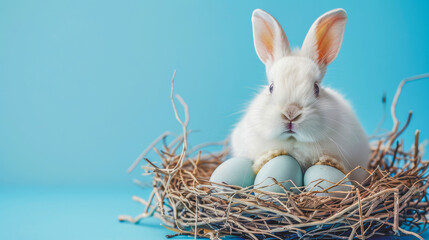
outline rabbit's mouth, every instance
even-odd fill
[[[288,137],[286,138],[293,137],[289,135],[296,135],[296,132],[292,130],[288,129],[290,130],[283,131],[281,135],[284,136]]]
[[[289,130],[282,132],[282,133],[279,137],[278,135],[278,139],[284,141],[293,139],[297,140],[298,136],[299,136],[295,131],[291,130]]]
[[[286,131],[283,133],[293,134],[297,133],[294,131],[296,127],[296,125],[291,121],[289,122],[287,122],[286,125]]]

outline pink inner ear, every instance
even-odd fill
[[[255,37],[255,44],[256,50],[262,62],[266,63],[271,60],[273,60],[274,54],[274,30],[270,24],[264,19],[263,18],[259,16],[255,18],[254,25],[255,29],[254,30],[256,34]]]
[[[342,14],[337,14],[321,19],[316,28],[317,49],[318,53],[318,62],[326,65],[333,61],[337,54],[341,44],[343,31],[343,28],[336,27],[340,24],[343,24],[346,19],[346,16]]]
[[[272,59],[273,55],[273,43],[274,35],[273,30],[270,26],[266,21],[262,20],[263,25],[264,23],[265,29],[267,31],[263,31],[261,35],[261,40],[265,47],[267,52],[271,57]]]

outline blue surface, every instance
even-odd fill
[[[80,187],[61,186],[63,187],[4,187],[0,193],[1,216],[0,221],[0,239],[107,239],[162,239],[169,232],[162,227],[157,219],[147,219],[138,227],[131,224],[119,224],[117,218],[121,214],[135,214],[143,211],[143,206],[130,200],[132,195],[138,195],[139,189],[135,188],[119,189],[120,188]]]
[[[241,110],[252,97],[260,85],[265,83],[264,68],[254,52],[250,18],[253,9],[262,8],[275,16],[282,25],[292,46],[299,46],[313,21],[325,11],[339,7],[345,8],[349,16],[342,48],[337,59],[329,67],[324,83],[341,91],[352,103],[367,132],[372,133],[381,117],[381,95],[386,92],[389,104],[400,80],[409,76],[429,72],[429,1],[413,1],[411,5],[406,1],[238,1],[109,1],[93,0],[85,1],[0,1],[0,239],[159,239],[170,232],[159,227],[157,220],[149,220],[141,227],[117,223],[117,214],[137,215],[142,208],[130,199],[135,194],[145,195],[130,182],[135,177],[146,183],[151,179],[139,177],[139,170],[128,176],[125,171],[142,150],[157,136],[168,129],[180,133],[180,128],[174,118],[169,99],[171,74],[177,68],[176,89],[189,105],[191,117],[190,129],[202,130],[191,137],[191,144],[223,140],[241,115]],[[398,104],[398,116],[403,123],[410,108],[414,111],[413,120],[404,135],[406,147],[411,145],[415,128],[421,129],[421,140],[429,137],[429,113],[427,109],[429,81],[419,81],[406,86]],[[392,124],[389,116],[383,127],[390,130]]]

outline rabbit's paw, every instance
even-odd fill
[[[345,174],[346,174],[346,172],[343,163],[336,158],[325,154],[323,155],[322,155],[314,165],[327,165],[335,168],[339,170]]]
[[[255,173],[258,173],[261,168],[269,161],[274,158],[281,155],[287,155],[287,152],[284,150],[280,150],[276,149],[278,150],[272,150],[265,153],[261,155],[257,158],[256,159],[253,165],[253,169]]]

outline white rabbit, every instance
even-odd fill
[[[249,105],[242,119],[235,127],[231,136],[232,156],[237,157],[246,157],[254,160],[254,168],[257,172],[265,162],[258,161],[263,154],[275,150],[287,153],[297,159],[304,171],[320,159],[330,158],[347,171],[354,169],[358,165],[367,168],[370,152],[368,139],[355,114],[349,103],[337,92],[321,85],[327,67],[336,57],[341,46],[347,19],[346,12],[342,9],[331,10],[320,17],[313,23],[303,43],[302,48],[291,51],[289,43],[283,30],[277,21],[268,13],[257,8],[253,13],[252,18],[254,43],[257,54],[266,67],[268,83]],[[357,181],[362,181],[366,176],[366,172],[362,170],[353,172],[350,178]]]

